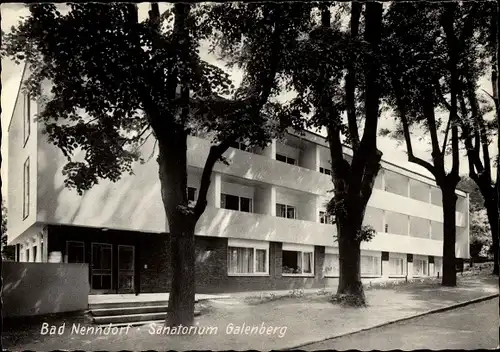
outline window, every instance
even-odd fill
[[[300,251],[282,250],[282,274],[313,274],[313,252],[304,252]]]
[[[249,247],[240,247],[228,246],[228,274],[268,274],[268,249]]]
[[[442,276],[442,259],[441,257],[437,258],[435,256],[434,261],[434,271],[433,275],[438,276]]]
[[[248,145],[243,142],[233,142],[235,143],[231,144],[231,147],[244,151],[248,151]]]
[[[187,194],[188,192],[188,200],[189,202],[193,202],[196,201],[196,188],[192,187],[188,187]]]
[[[324,211],[320,211],[319,213],[320,221],[323,224],[335,224],[335,216],[333,215],[329,215],[325,212]]]
[[[33,246],[33,261],[36,262],[37,260],[37,246],[35,246],[37,245]]]
[[[253,212],[252,207],[252,199],[248,198],[235,196],[227,194],[222,194],[221,197],[221,207],[225,209],[240,211],[245,212],[249,212],[249,213]]]
[[[393,234],[403,235],[408,236],[408,227],[409,219],[408,215],[398,213],[390,211],[386,211],[386,223],[385,232]]]
[[[293,206],[281,204],[276,204],[276,216],[286,218],[292,219],[296,219],[296,214],[295,207]]]
[[[320,173],[326,174],[327,175],[331,175],[331,170],[330,170],[326,168],[320,167]]]
[[[383,180],[383,172],[382,168],[378,173],[375,180],[374,184],[374,188],[377,189],[382,190]]]
[[[391,258],[390,256],[389,261],[389,275],[403,275],[405,274],[404,263],[404,259],[402,258]]]
[[[379,256],[365,255],[361,255],[360,259],[361,275],[364,276],[380,276],[381,274],[381,265],[380,258]]]
[[[339,254],[325,253],[324,265],[323,269],[325,277],[326,276],[339,276]]]
[[[436,240],[443,240],[443,231],[444,231],[443,227],[443,223],[438,222],[436,221],[432,221],[431,219],[431,239]]]
[[[367,206],[365,211],[365,215],[363,221],[363,225],[367,225],[371,226],[378,232],[383,232],[384,230],[383,225],[384,211],[381,209],[376,208],[369,206]]]
[[[67,241],[66,248],[67,262],[70,263],[85,263],[84,256],[85,251],[85,247],[84,242],[76,241]]]
[[[23,179],[23,219],[26,219],[29,215],[29,210],[30,196],[29,192],[30,180],[30,170],[29,157],[28,157],[24,164]]]
[[[385,178],[385,191],[397,194],[403,196],[408,197],[408,188],[409,178],[400,174],[388,170],[384,170]]]
[[[422,259],[415,259],[413,263],[413,275],[416,276],[427,276],[428,274],[428,264],[426,260]]]
[[[430,187],[431,186],[427,184],[416,180],[410,179],[410,197],[413,199],[428,203],[429,203]]]
[[[31,105],[30,107],[31,98],[29,94],[25,94],[24,97],[24,143],[25,145],[30,135],[31,119]]]
[[[431,186],[431,203],[434,205],[442,207],[442,193],[440,189],[434,186]]]
[[[296,165],[296,159],[289,157],[286,156],[281,154],[276,154],[276,160],[290,164],[295,165]]]
[[[29,262],[30,260],[30,251],[28,247],[26,250],[26,262]]]
[[[414,237],[425,238],[430,238],[430,220],[418,217],[410,216],[410,236]]]

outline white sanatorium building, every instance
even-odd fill
[[[324,215],[326,203],[331,195],[332,184],[329,174],[329,152],[324,137],[306,131],[304,136],[289,133],[285,141],[273,142],[266,149],[250,152],[241,144],[227,151],[230,166],[218,163],[215,167],[208,199],[208,206],[196,229],[197,292],[228,292],[233,291],[319,287],[336,284],[338,277],[338,248],[333,236],[337,230]],[[8,218],[9,244],[16,246],[16,260],[27,262],[70,262],[89,263],[90,293],[143,292],[164,292],[169,289],[170,279],[168,243],[168,227],[162,203],[156,158],[134,168],[135,176],[126,175],[117,183],[103,181],[82,196],[64,187],[62,169],[67,160],[58,148],[49,143],[41,132],[42,128],[33,118],[40,105],[19,92],[8,132]],[[362,244],[361,272],[363,277],[390,277],[438,275],[442,269],[443,216],[440,191],[433,180],[384,160],[366,211],[365,223],[373,226],[379,232],[371,242]],[[205,139],[193,137],[188,139],[189,198],[195,200],[202,170],[211,143]],[[466,193],[458,191],[456,257],[469,258],[469,199]],[[152,154],[154,142],[152,138],[143,148],[145,156]]]

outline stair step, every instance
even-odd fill
[[[166,313],[168,310],[168,305],[157,305],[153,306],[140,306],[128,307],[106,308],[92,309],[90,313],[94,316],[105,316],[126,315],[135,314],[158,313]]]
[[[165,319],[167,313],[163,312],[158,313],[134,314],[119,315],[107,316],[97,316],[93,317],[94,324],[124,323],[135,322],[155,320]]]
[[[117,308],[140,307],[163,306],[168,306],[168,300],[159,300],[157,301],[125,301],[109,302],[89,303],[88,308],[90,310],[100,309]],[[195,303],[199,302],[198,298]]]
[[[131,327],[137,326],[141,326],[150,324],[154,323],[155,324],[162,324],[165,322],[165,318],[160,320],[138,321],[135,321],[127,323],[116,323],[100,324],[96,325],[98,326],[107,327],[111,325],[111,327],[122,327],[133,326]]]
[[[166,312],[160,312],[158,313],[134,314],[121,315],[103,316],[96,316],[92,318],[93,323],[99,325],[105,325],[114,324],[118,326],[117,324],[122,324],[119,326],[125,326],[129,324],[139,325],[146,324],[152,322],[164,321],[166,317]],[[198,316],[201,314],[200,311],[195,311],[193,315]]]

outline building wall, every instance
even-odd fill
[[[73,189],[65,188],[62,170],[67,160],[58,148],[48,143],[45,137],[40,134],[38,145],[38,211],[37,222],[48,223],[129,230],[137,230],[149,232],[165,232],[166,219],[161,196],[161,189],[158,174],[158,165],[156,161],[156,154],[144,164],[136,163],[133,168],[135,175],[123,174],[120,180],[114,183],[106,180],[102,180],[81,196]],[[154,139],[150,138],[142,148],[143,154],[146,158],[154,151]],[[81,158],[84,153],[78,153],[75,158]]]
[[[244,214],[248,219],[243,219],[240,214],[216,213],[214,209],[208,210],[197,228],[201,236],[229,237],[231,232],[249,238],[278,238],[286,242],[305,241],[328,244],[332,237],[332,230],[327,227],[321,229],[317,227],[319,203],[323,199],[331,197],[331,177],[315,171],[320,166],[329,167],[329,155],[323,139],[312,134],[300,141],[301,149],[274,142],[259,155],[230,148],[225,155],[230,161],[229,166],[219,162],[215,166],[208,201],[209,206],[217,208],[220,203],[220,193],[228,189],[253,189],[254,211],[267,217],[275,215],[275,203],[295,198],[299,220],[285,224],[285,231],[268,227],[278,225],[279,220],[264,218],[255,218],[253,214]],[[169,231],[160,194],[160,187],[152,139],[143,146],[143,155],[152,157],[143,165],[134,165],[134,176],[124,174],[118,182],[101,181],[82,196],[63,186],[62,169],[66,161],[59,149],[48,143],[38,130],[38,180],[36,185],[38,204],[37,222],[160,233]],[[442,208],[434,204],[438,202],[435,188],[425,177],[400,169],[388,163],[383,163],[385,170],[380,172],[368,208],[382,211],[382,224],[374,211],[368,210],[369,223],[375,223],[378,233],[384,233],[386,224],[390,229],[399,227],[398,234],[413,237],[428,238],[421,225],[429,219],[430,238],[440,240],[439,229],[442,224]],[[208,153],[210,142],[193,136],[188,141],[189,186],[199,188],[199,177]],[[468,229],[468,199],[460,199],[460,205],[457,209],[457,227]],[[468,256],[468,230],[462,230],[457,236],[457,252],[461,256]],[[304,168],[272,160],[275,152],[281,152],[293,157],[299,157]],[[411,225],[416,222],[411,216],[423,219],[419,226]],[[318,231],[315,238],[302,234]],[[262,224],[252,224],[257,219],[262,220]],[[302,231],[300,236],[293,234],[295,230]],[[249,233],[239,232],[251,228]],[[208,214],[217,215],[211,219]],[[404,233],[405,222],[408,229]],[[418,228],[418,233],[411,231]]]
[[[2,266],[3,288],[2,294],[3,304],[2,314],[4,318],[17,317],[86,310],[88,306],[88,295],[89,289],[88,274],[88,264],[69,264],[4,262]]]
[[[24,118],[27,113],[27,100],[24,93],[20,91],[17,97],[8,131],[8,202],[7,206],[8,214],[8,240],[11,245],[18,237],[35,223],[37,214],[37,185],[38,181],[37,176],[37,124],[34,120],[37,110],[37,104],[34,100],[29,102],[30,112],[29,136],[26,142],[24,136]],[[27,159],[29,159],[29,196],[28,215],[25,219],[23,212],[24,196],[24,166]],[[23,77],[26,77],[27,72],[23,72]]]

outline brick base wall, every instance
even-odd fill
[[[321,246],[315,246],[314,277],[291,277],[282,275],[282,243],[276,242],[270,242],[269,260],[269,276],[228,276],[227,259],[227,238],[196,236],[195,240],[196,248],[196,293],[218,293],[247,291],[280,290],[307,288],[320,288],[326,286],[336,286],[338,278],[325,278],[322,271],[325,254],[325,248]],[[55,250],[64,252],[66,240],[81,240],[86,242],[86,262],[90,262],[90,242],[97,242],[113,243],[115,247],[120,244],[126,244],[135,245],[136,257],[136,284],[140,284],[140,293],[157,293],[169,291],[171,282],[169,238],[168,234],[153,234],[113,231],[102,232],[98,229],[67,227],[57,227],[49,231],[49,251]]]

